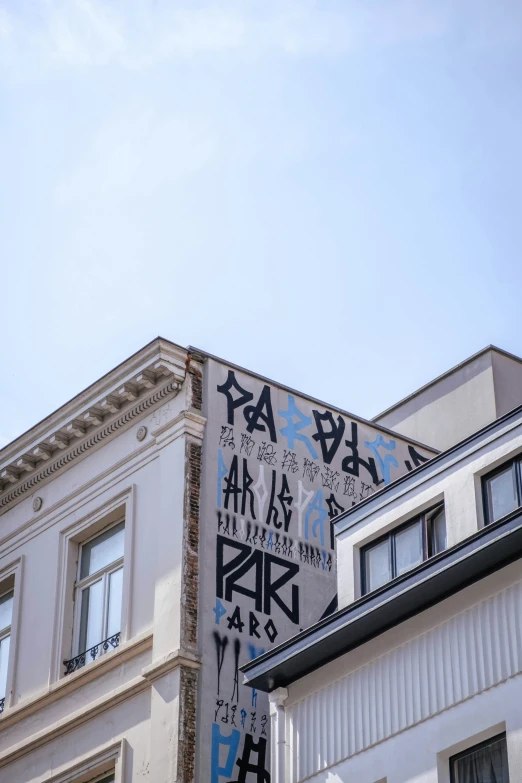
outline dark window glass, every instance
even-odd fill
[[[499,519],[513,511],[520,505],[518,497],[517,481],[515,467],[513,462],[507,468],[485,479],[488,509],[488,522],[493,522]]]
[[[374,590],[418,565],[428,558],[446,549],[446,525],[443,503],[438,505],[362,549],[363,594]]]
[[[507,751],[505,736],[500,736],[472,748],[451,758],[450,765],[452,783],[509,783]]]
[[[422,562],[424,558],[423,542],[421,521],[420,518],[417,522],[404,528],[395,534],[395,563],[397,576],[409,570]]]
[[[367,586],[367,591],[373,590],[389,581],[392,578],[391,565],[389,553],[389,541],[387,539],[376,545],[367,549],[365,566]]]
[[[438,554],[446,549],[446,521],[444,508],[443,508],[433,516],[431,522],[431,535],[433,554]]]

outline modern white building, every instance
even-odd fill
[[[239,667],[335,610],[337,603],[333,523],[341,514],[438,454],[435,449],[196,350],[158,338],[0,451],[0,783],[146,783],[217,783],[269,781],[270,725],[268,696],[242,684]],[[340,596],[343,605],[350,600],[346,579]]]
[[[272,730],[272,783],[297,783],[301,781],[379,783],[518,783],[522,780],[522,410],[518,378],[520,360],[489,348],[378,418],[407,432],[437,431],[436,416],[442,414],[439,435],[448,444],[445,450],[340,515],[335,522],[339,610],[241,668],[249,686],[270,693]],[[520,405],[498,416],[499,394]],[[495,376],[497,358],[509,370],[500,378]],[[455,422],[455,441],[467,430],[463,439],[452,443],[448,417]]]

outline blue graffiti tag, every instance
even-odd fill
[[[229,736],[224,736],[221,732],[219,724],[214,723],[212,727],[211,773],[211,783],[219,783],[219,778],[222,776],[229,778],[232,776],[235,762],[239,745],[240,733],[239,729],[233,729]],[[225,763],[223,767],[219,767],[220,746],[228,746],[228,751]]]
[[[222,449],[218,449],[218,461],[217,484],[217,508],[221,507],[222,503],[222,483],[223,479],[227,474],[228,470],[224,461]]]
[[[227,609],[224,606],[219,598],[216,598],[216,605],[212,610],[215,615],[215,624],[219,625],[220,623],[221,617],[227,613]]]
[[[323,493],[321,488],[316,493],[313,500],[305,514],[305,539],[309,541],[310,535],[309,525],[312,513],[317,512],[317,517],[313,523],[311,531],[313,537],[317,539],[317,530],[319,527],[319,535],[321,546],[324,546],[324,524],[329,515],[323,505]]]
[[[248,646],[250,660],[252,660],[257,657],[265,653],[265,650],[261,648],[256,648],[254,644],[249,643]]]
[[[280,429],[280,433],[287,438],[288,449],[293,450],[295,447],[295,440],[299,440],[305,444],[313,459],[317,459],[317,454],[313,446],[308,437],[299,431],[312,424],[312,419],[301,412],[297,407],[293,395],[288,395],[288,411],[278,410],[279,415],[287,420],[287,425]],[[294,422],[294,417],[297,417],[297,422]]]
[[[393,451],[396,447],[396,442],[393,440],[386,442],[381,434],[378,434],[373,442],[366,441],[365,446],[371,451],[372,451],[379,465],[385,484],[389,484],[391,479],[390,472],[391,466],[398,467],[397,459],[391,454],[387,454],[383,457],[378,450],[381,447],[388,451]]]

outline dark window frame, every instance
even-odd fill
[[[444,500],[439,502],[394,528],[360,548],[361,566],[361,587],[363,596],[371,592],[368,585],[366,562],[366,552],[388,540],[388,560],[392,577],[385,585],[397,578],[396,567],[396,550],[395,539],[397,535],[409,527],[421,523],[422,553],[422,563],[436,554],[435,537],[433,522],[440,512],[445,512]]]
[[[455,762],[479,750],[502,740],[506,740],[506,732],[501,733],[481,742],[469,747],[466,749],[458,753],[453,755],[449,758],[450,778],[450,783],[456,783],[455,776]],[[508,775],[509,773],[509,758],[508,760]]]
[[[519,454],[498,466],[493,470],[482,476],[482,493],[484,517],[484,523],[486,526],[504,518],[504,517],[522,507],[522,455]],[[514,473],[514,478],[518,504],[516,509],[495,520],[492,514],[490,493],[488,491],[488,482],[508,469],[509,467]]]

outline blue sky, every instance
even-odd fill
[[[264,0],[180,2],[157,0],[0,0],[0,225],[2,366],[0,444],[10,441],[158,334],[185,345],[193,344],[359,414],[370,417],[490,342],[522,354],[521,306],[522,70],[522,4],[503,0]]]

